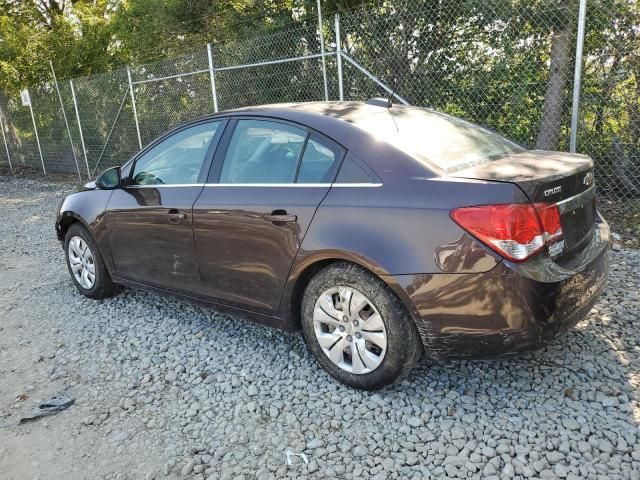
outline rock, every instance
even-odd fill
[[[117,432],[116,432],[110,437],[110,441],[113,443],[119,443],[123,442],[128,439],[129,436],[127,432],[121,431]]]
[[[197,461],[193,458],[190,458],[183,466],[181,470],[181,474],[183,477],[189,475],[193,470],[196,465]]]
[[[485,477],[498,474],[497,473],[497,471],[493,463],[487,463],[483,469],[483,474]]]
[[[307,443],[306,447],[310,450],[314,450],[319,448],[323,446],[323,442],[320,439],[314,438]]]
[[[389,472],[394,471],[395,467],[395,463],[393,459],[391,458],[385,458],[382,462],[382,467],[383,467],[385,471]]]
[[[580,430],[581,426],[576,420],[570,417],[566,417],[562,419],[562,425],[566,428],[573,431],[577,431]]]
[[[551,451],[546,454],[546,457],[548,461],[551,465],[561,462],[564,460],[564,455],[561,453],[557,451]]]
[[[368,454],[368,450],[365,446],[361,445],[357,445],[352,451],[352,453],[353,457],[357,458],[362,457]]]
[[[97,420],[97,417],[94,415],[88,415],[82,419],[82,423],[85,425],[90,425],[94,424]]]
[[[416,417],[410,417],[407,421],[407,423],[410,427],[415,428],[422,426],[422,421],[420,418]]]
[[[462,457],[456,456],[449,456],[444,459],[443,465],[447,465],[462,466],[467,462],[467,459]]]
[[[496,456],[496,452],[494,448],[487,446],[486,446],[482,448],[482,454],[486,456],[486,457],[490,459]]]
[[[613,445],[608,440],[604,439],[599,439],[597,445],[598,449],[603,452],[608,453],[612,453],[614,449]]]

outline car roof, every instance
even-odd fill
[[[370,125],[375,123],[375,131],[396,131],[394,120],[389,109],[381,106],[358,101],[316,101],[308,102],[271,104],[234,109],[227,112],[232,115],[254,114],[278,117],[287,120],[303,123],[310,127],[331,135],[336,132],[324,132],[325,129],[333,130],[332,126],[339,129],[345,128],[344,122],[359,128],[364,123]],[[403,106],[399,107],[393,105],[392,109],[411,108]]]
[[[224,117],[253,116],[268,117],[301,124],[329,137],[363,160],[380,176],[385,176],[384,172],[390,173],[402,164],[405,168],[399,168],[406,174],[417,176],[433,176],[439,173],[418,162],[405,152],[380,139],[397,132],[394,116],[397,112],[408,113],[419,108],[401,105],[389,107],[357,101],[319,101],[315,102],[286,103],[252,106],[223,111],[204,117],[210,119]],[[372,131],[379,132],[380,137],[371,133]],[[396,168],[390,168],[394,163]],[[367,128],[362,128],[366,124]]]
[[[258,112],[278,110],[288,110],[300,112],[305,112],[329,117],[352,123],[357,123],[357,121],[368,115],[375,115],[381,113],[388,113],[387,109],[381,106],[359,101],[313,101],[309,102],[299,102],[268,104],[264,105],[243,107],[227,111],[240,113],[253,112]]]

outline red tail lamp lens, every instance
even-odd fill
[[[451,216],[455,222],[490,248],[511,261],[521,262],[531,257],[544,249],[546,244],[557,240],[562,237],[562,231],[558,209],[556,204],[502,204],[459,208],[452,211]]]

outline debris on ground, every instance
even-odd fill
[[[18,423],[24,423],[57,413],[66,409],[73,405],[76,400],[65,392],[61,392],[42,403],[29,415],[21,417]]]
[[[289,450],[288,450],[284,453],[286,453],[286,464],[289,466],[293,465],[292,464],[292,457],[300,457],[305,464],[309,463],[307,456],[303,453],[296,453]]]

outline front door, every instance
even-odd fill
[[[224,120],[197,124],[171,133],[149,148],[136,158],[123,188],[114,191],[107,208],[106,222],[112,254],[118,277],[128,280],[173,291],[200,295],[202,288],[193,241],[193,223],[192,206],[203,188],[215,147],[223,129]]]
[[[269,315],[277,314],[283,289],[291,266],[318,206],[329,190],[344,150],[332,142],[299,126],[273,121],[246,118],[231,122],[222,144],[229,144],[226,149],[221,147],[216,157],[210,179],[194,206],[194,238],[205,295],[218,302]]]

